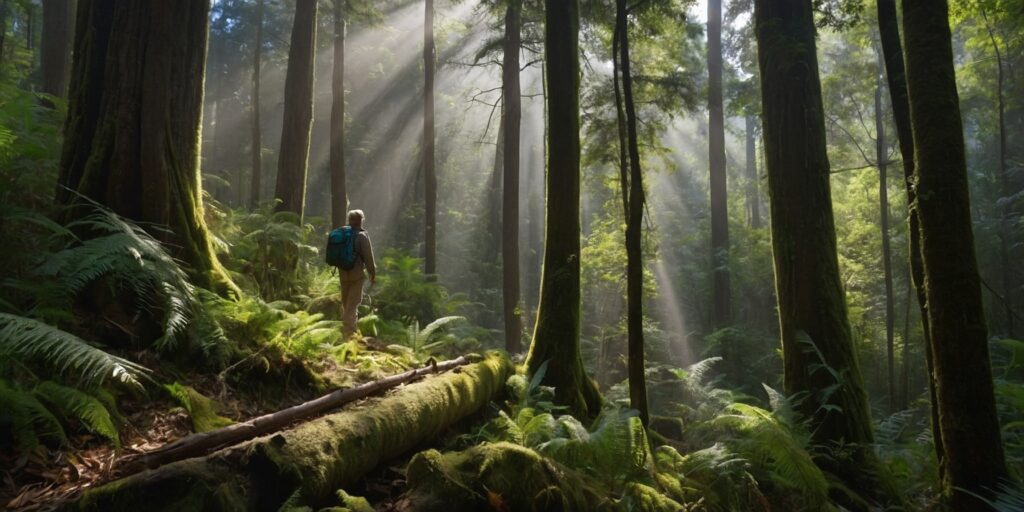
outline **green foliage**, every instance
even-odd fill
[[[0,417],[0,445],[7,445],[26,450],[32,450],[38,447],[42,439],[62,443],[67,439],[60,422],[38,399],[34,394],[11,385],[8,381],[0,379],[0,407],[4,412]]]
[[[0,312],[0,355],[41,365],[60,375],[79,381],[84,387],[93,388],[103,384],[109,379],[141,388],[140,378],[148,371],[140,365],[110,354],[91,345],[75,335],[30,318]]]
[[[61,385],[51,381],[43,381],[33,389],[33,394],[43,402],[51,406],[52,410],[67,421],[74,420],[79,422],[87,429],[111,441],[116,447],[120,448],[120,439],[117,426],[114,420],[115,414],[108,410],[107,406],[97,398],[77,389]]]
[[[373,306],[381,317],[397,320],[427,322],[439,317],[449,315],[458,310],[462,303],[458,296],[450,296],[447,291],[434,280],[428,280],[422,273],[423,264],[422,260],[394,250],[386,251],[378,264],[378,280],[373,293]]]

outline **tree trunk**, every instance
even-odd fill
[[[42,83],[41,92],[60,98],[66,98],[66,93],[69,69],[70,47],[72,36],[74,14],[72,10],[72,0],[43,0],[43,34],[41,46]],[[52,106],[48,100],[44,100],[44,104]]]
[[[746,151],[746,201],[748,225],[753,229],[760,229],[762,224],[760,213],[760,196],[758,184],[758,180],[756,149],[756,132],[757,120],[755,116],[748,113],[745,117]]]
[[[276,206],[277,211],[293,212],[301,219],[304,212],[308,156],[310,144],[310,134],[313,117],[313,98],[317,5],[317,0],[297,0],[291,37],[284,95],[283,127],[279,155],[275,197],[281,202]]]
[[[5,48],[7,25],[7,19],[9,11],[8,0],[0,0],[0,66],[2,66],[6,60],[6,53]]]
[[[942,488],[955,510],[969,510],[984,506],[973,494],[990,497],[1007,476],[994,397],[986,327],[972,231],[963,134],[955,76],[946,1],[928,3],[904,2],[906,76],[916,158],[917,204],[921,234],[921,252],[924,265],[925,285],[937,395],[938,416],[946,468]]]
[[[541,383],[555,388],[555,402],[569,407],[571,413],[581,417],[594,417],[600,409],[601,399],[595,384],[586,374],[580,352],[580,316],[581,300],[580,277],[580,162],[579,119],[579,14],[577,0],[545,0],[545,58],[548,114],[550,126],[548,130],[546,230],[540,300],[534,334],[527,360],[528,373],[533,376],[545,362],[549,364]]]
[[[423,138],[423,163],[425,188],[424,213],[425,224],[424,237],[424,273],[432,279],[436,273],[437,182],[436,176],[435,159],[434,95],[435,67],[436,63],[433,20],[434,16],[433,0],[426,0],[425,4],[423,57],[424,61],[424,115]]]
[[[187,264],[194,283],[225,294],[238,292],[216,258],[203,217],[201,183],[199,177],[199,143],[197,135],[201,121],[203,79],[209,6],[209,0],[155,0],[145,3],[108,0],[81,0],[76,32],[74,58],[57,199],[60,204],[78,203],[76,192],[132,220],[170,228],[149,230],[152,235],[166,244],[172,255]]]
[[[649,423],[644,354],[643,315],[643,279],[642,224],[645,198],[641,164],[638,146],[637,119],[632,89],[626,0],[617,0],[616,29],[619,33],[620,58],[628,143],[630,176],[628,192],[629,200],[625,241],[627,256],[627,320],[628,342],[628,377],[631,408],[638,410],[640,418],[645,427]]]
[[[204,458],[187,459],[135,475],[86,491],[78,502],[65,508],[86,511],[127,510],[147,510],[153,512],[184,510],[279,510],[285,504],[317,510],[335,503],[337,490],[352,485],[375,467],[434,439],[459,421],[483,409],[503,392],[506,380],[514,371],[507,357],[492,353],[478,363],[461,367],[459,372],[451,372],[398,388],[392,394],[297,425],[293,428],[220,450]]]
[[[503,84],[503,169],[502,228],[503,307],[505,334],[505,348],[510,353],[522,352],[522,306],[520,290],[519,249],[519,233],[520,211],[519,200],[521,113],[520,71],[521,23],[521,0],[509,0],[505,20],[505,34],[502,78]]]
[[[895,412],[897,405],[897,397],[895,366],[895,341],[894,336],[895,320],[889,227],[889,209],[887,179],[887,148],[883,110],[883,86],[884,65],[880,51],[877,62],[876,86],[874,102],[876,137],[876,162],[879,172],[879,201],[882,257],[885,291],[885,313],[889,406],[889,412]]]
[[[251,189],[250,190],[249,207],[254,210],[259,206],[262,183],[262,143],[260,94],[261,96],[261,69],[263,38],[263,23],[265,4],[265,0],[258,0],[257,11],[255,23],[256,27],[256,32],[254,48],[253,63],[251,107],[252,111],[252,149],[251,153],[252,161]]]
[[[487,264],[494,264],[498,262],[498,257],[502,243],[503,229],[502,225],[503,207],[501,206],[504,175],[505,117],[504,106],[502,106],[499,113],[498,132],[495,142],[495,153],[490,180],[488,187],[488,203],[491,207],[488,213],[488,238],[484,253],[484,259]],[[498,276],[491,276],[495,281],[487,280],[486,287],[496,283]]]
[[[730,274],[729,269],[729,239],[727,193],[727,181],[725,151],[722,79],[722,45],[721,41],[722,21],[722,0],[708,0],[708,61],[709,83],[708,88],[709,130],[710,193],[711,213],[711,244],[713,283],[712,326],[716,329],[728,326],[731,320]]]
[[[784,380],[786,395],[805,395],[795,408],[810,422],[814,445],[826,452],[842,442],[845,457],[821,457],[817,462],[825,470],[837,475],[847,486],[882,505],[895,496],[877,475],[878,462],[872,450],[873,436],[867,401],[852,341],[837,257],[824,119],[815,45],[815,30],[810,0],[755,0],[755,18],[762,97],[773,253],[784,362]],[[865,508],[846,494],[833,497],[849,508]]]
[[[344,8],[346,0],[333,0],[334,18],[334,64],[332,78],[332,101],[330,137],[331,201],[332,225],[336,227],[347,224],[347,213],[348,209],[345,156],[345,91],[344,86],[346,21]]]
[[[1000,208],[1000,227],[999,231],[1000,247],[1000,258],[1002,270],[1003,305],[1006,315],[1007,337],[1015,338],[1014,313],[1014,296],[1016,287],[1013,274],[1015,266],[1011,262],[1009,247],[1012,245],[1013,223],[1011,216],[1011,201],[1007,200]],[[1001,196],[1006,199],[1013,195],[1011,189],[1007,164],[1007,133],[1005,119],[1004,80],[1004,64],[1002,54],[987,16],[986,9],[982,6],[981,11],[984,18],[986,28],[996,57],[997,71],[997,99],[999,134],[999,177],[1001,188]]]
[[[920,229],[917,211],[914,173],[915,154],[906,81],[904,60],[895,0],[877,0],[879,30],[898,141],[903,160],[904,182],[907,196],[909,241],[909,265],[922,321],[922,327],[928,377],[929,392],[932,406],[931,411],[932,432],[935,443],[940,480],[944,472],[944,461],[938,417],[936,386],[934,378],[931,338],[927,318],[927,302],[925,294],[924,271],[920,248]]]

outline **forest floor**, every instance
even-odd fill
[[[124,418],[120,447],[102,437],[87,433],[69,436],[66,444],[58,448],[43,447],[31,453],[0,451],[0,465],[3,469],[0,487],[0,502],[5,510],[25,512],[57,510],[64,504],[74,500],[84,491],[124,476],[119,469],[121,463],[138,455],[150,452],[194,433],[189,413],[181,404],[167,397],[140,397],[119,401],[118,405]],[[303,389],[293,389],[282,399],[266,399],[227,388],[209,373],[192,373],[176,376],[177,381],[191,387],[206,397],[215,397],[219,414],[235,422],[241,422],[304,402],[325,392],[311,386]],[[364,482],[357,486],[359,492],[364,492],[374,503],[394,501],[404,489],[403,463],[399,460],[382,466],[366,477]],[[318,370],[318,376],[330,382],[344,381],[346,388],[374,380],[373,375],[357,368],[355,362],[343,366],[327,365]],[[376,346],[372,339],[363,344],[368,356],[387,356],[384,347]],[[327,384],[328,391],[338,387],[332,384]]]

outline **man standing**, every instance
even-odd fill
[[[362,229],[362,224],[365,218],[364,211],[358,209],[349,211],[347,216],[348,224],[356,233],[354,244],[355,265],[349,270],[339,269],[343,309],[343,332],[346,340],[357,331],[358,307],[361,301],[364,282],[368,274],[371,285],[375,283],[376,272],[371,243],[367,232]]]

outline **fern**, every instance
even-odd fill
[[[140,380],[148,371],[145,367],[110,354],[89,344],[75,335],[30,318],[0,312],[0,355],[21,359],[34,361],[54,369],[56,373],[80,380],[86,388],[97,388],[109,378],[134,387],[141,388]]]
[[[51,381],[44,381],[35,387],[32,393],[42,401],[50,404],[67,421],[78,421],[87,429],[110,440],[116,447],[120,448],[120,440],[118,431],[111,414],[103,403],[95,397],[76,389],[60,385]]]
[[[32,450],[40,444],[41,438],[61,443],[66,442],[66,436],[58,419],[32,394],[11,386],[7,381],[0,379],[0,408],[3,412],[0,416],[0,441],[9,441],[11,445],[24,450]]]
[[[624,412],[617,409],[610,409],[602,413],[597,422],[597,427],[590,433],[574,418],[565,415],[559,419],[561,437],[557,437],[537,447],[538,451],[562,463],[572,467],[589,469],[600,475],[628,475],[642,473],[650,460],[650,450],[645,430],[635,411]]]

